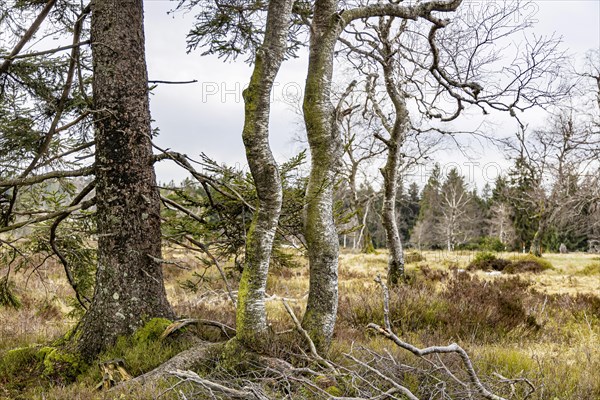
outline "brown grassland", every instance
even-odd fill
[[[486,385],[508,398],[600,400],[600,256],[585,254],[548,254],[543,257],[554,267],[539,273],[494,274],[483,271],[466,271],[474,252],[422,252],[421,257],[411,254],[407,266],[408,282],[390,291],[390,317],[393,329],[402,339],[419,347],[456,342],[468,351],[478,373]],[[97,366],[76,366],[75,371],[58,371],[36,364],[35,352],[10,352],[16,348],[38,348],[64,336],[73,326],[78,317],[71,312],[72,292],[57,265],[49,263],[35,271],[21,271],[13,275],[13,291],[22,303],[21,309],[0,307],[0,399],[126,399],[185,398],[166,383],[125,391],[98,392],[93,388],[102,378]],[[377,274],[385,275],[387,256],[384,251],[373,254],[342,253],[340,260],[339,311],[334,342],[329,358],[342,365],[348,361],[342,354],[351,351],[358,357],[373,358],[375,354],[391,355],[397,364],[390,362],[387,373],[393,374],[396,366],[410,366],[397,373],[396,378],[421,398],[443,398],[431,377],[422,373],[424,361],[398,348],[388,340],[367,330],[366,325],[371,322],[382,324],[383,317],[381,288],[373,281]],[[169,255],[189,270],[165,264],[166,284],[169,298],[178,315],[219,321],[230,326],[235,326],[234,309],[226,294],[225,286],[214,267],[205,271],[198,259],[181,251],[171,251]],[[269,318],[273,333],[289,331],[293,325],[279,298],[287,297],[297,315],[301,316],[308,287],[307,262],[299,255],[297,268],[274,267],[270,273],[267,292]],[[188,339],[168,342],[153,337],[146,341],[124,338],[110,351],[102,355],[102,359],[123,358],[129,374],[138,375],[158,365],[185,347]],[[266,350],[270,355],[294,361],[294,354],[300,354],[298,336],[279,334]],[[207,360],[197,368],[200,375],[211,376],[223,371],[214,360]],[[209,340],[219,340],[219,332],[197,327],[189,331]],[[340,383],[326,390],[333,395],[350,397],[352,393]],[[287,393],[287,398],[327,398],[307,391]],[[501,377],[514,379],[527,378],[535,388],[533,394],[524,382],[505,384]],[[201,279],[195,272],[203,273],[202,280],[194,291],[184,288],[183,281]],[[68,373],[75,378],[75,382],[66,386],[64,375]],[[513,260],[518,254],[506,253],[498,256]],[[449,356],[445,361],[450,366],[459,363]],[[230,282],[235,282],[236,277],[231,268]],[[212,398],[198,395],[189,398]]]

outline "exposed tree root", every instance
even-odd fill
[[[200,362],[208,358],[209,354],[219,348],[224,346],[224,343],[214,343],[202,341],[190,348],[176,355],[156,368],[142,375],[126,381],[115,387],[118,390],[128,389],[136,385],[145,385],[151,383],[155,383],[159,380],[169,376],[171,371],[180,370],[187,370],[192,369]]]

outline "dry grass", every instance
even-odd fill
[[[530,399],[600,399],[600,298],[600,261],[597,256],[585,254],[549,254],[544,256],[555,268],[536,274],[517,274],[521,283],[506,283],[506,278],[481,271],[471,273],[462,272],[473,258],[475,252],[423,252],[424,260],[407,264],[407,272],[411,279],[408,285],[392,292],[391,309],[394,328],[404,339],[418,346],[457,342],[469,350],[480,373],[494,383],[493,372],[512,377],[527,377],[539,388]],[[65,333],[76,321],[66,317],[72,292],[63,278],[60,267],[49,263],[35,274],[17,273],[13,279],[23,306],[20,310],[0,308],[0,356],[9,349],[34,343],[47,343]],[[340,257],[340,306],[334,346],[331,355],[334,359],[357,343],[379,351],[389,349],[402,363],[418,363],[413,356],[397,349],[386,340],[368,333],[364,326],[369,322],[381,323],[381,292],[372,279],[378,274],[386,276],[387,252],[379,251],[371,255],[342,253]],[[193,272],[204,271],[199,260],[183,252],[168,254],[190,270],[165,265],[167,293],[178,315],[217,320],[233,326],[235,322],[235,313],[218,272],[214,269],[205,270],[204,280],[194,292],[183,288],[181,282],[198,279]],[[298,316],[302,314],[308,289],[308,267],[302,258],[298,268],[273,270],[269,276],[267,294],[275,296],[266,304],[274,332],[290,329],[292,324],[278,297],[287,297]],[[69,399],[94,399],[105,398],[91,390],[87,381],[63,388],[34,387],[22,398]],[[118,398],[152,398],[152,389]],[[225,267],[233,287],[239,277],[229,263]],[[4,390],[0,381],[0,399],[16,398]],[[511,259],[521,255],[516,253],[502,253],[500,257]],[[419,380],[411,384],[418,389]]]

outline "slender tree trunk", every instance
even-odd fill
[[[356,178],[358,170],[358,164],[354,164],[352,167],[349,178],[349,184],[351,193],[352,205],[354,211],[359,225],[361,226],[359,238],[362,240],[361,253],[373,253],[374,249],[372,237],[365,220],[365,209],[359,202]]]
[[[146,320],[155,317],[174,317],[173,313],[167,300],[160,263],[155,261],[161,257],[160,206],[153,163],[143,25],[143,0],[95,0],[92,4],[91,34],[93,57],[93,90],[96,114],[96,184],[98,240],[98,263],[93,301],[80,326],[79,352],[89,361],[113,343],[118,336],[130,334]]]
[[[319,351],[326,351],[330,344],[335,324],[338,302],[338,258],[339,252],[338,237],[333,216],[333,188],[343,150],[335,110],[330,98],[334,48],[338,37],[338,29],[331,25],[336,23],[333,18],[337,10],[337,0],[319,0],[315,2],[314,16],[311,29],[309,63],[306,84],[303,109],[312,162],[307,189],[305,215],[305,236],[307,241],[310,272],[310,285],[306,311],[302,323]]]
[[[405,265],[402,241],[397,224],[397,217],[396,200],[401,162],[401,148],[404,143],[410,120],[405,98],[398,88],[399,85],[395,78],[392,63],[393,50],[389,41],[385,40],[383,44],[383,70],[386,90],[393,104],[395,115],[394,123],[389,133],[391,137],[385,143],[388,149],[386,164],[381,171],[384,180],[383,223],[386,234],[386,240],[389,253],[388,264],[388,284],[392,286],[397,285],[400,279],[404,279],[405,275],[404,266]],[[380,35],[385,38],[389,38],[389,24],[382,24],[383,30]]]
[[[312,162],[307,189],[305,215],[305,236],[307,241],[310,270],[310,287],[306,310],[302,324],[313,340],[319,351],[327,350],[331,340],[336,319],[338,300],[338,266],[339,244],[333,217],[333,188],[343,151],[338,124],[337,111],[331,102],[330,95],[335,45],[344,27],[353,20],[378,16],[391,15],[401,18],[416,19],[420,17],[430,18],[432,11],[448,12],[453,11],[460,5],[461,0],[423,2],[413,6],[407,6],[390,3],[376,3],[338,12],[338,0],[316,0],[311,28],[308,71],[306,82],[303,110]]]
[[[265,302],[264,298],[272,246],[278,224],[282,203],[282,189],[279,171],[268,142],[268,129],[270,109],[270,96],[275,78],[285,55],[287,31],[289,27],[293,0],[271,0],[269,4],[266,32],[262,47],[257,51],[254,70],[248,88],[244,91],[245,109],[245,120],[243,135],[247,158],[256,187],[259,200],[259,204],[247,236],[245,265],[240,284],[236,319],[237,337],[248,345],[252,345],[267,328]]]

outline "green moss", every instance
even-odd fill
[[[161,336],[166,329],[173,321],[163,318],[155,318],[148,321],[144,326],[140,328],[134,333],[133,338],[134,343],[138,344],[142,344],[159,340]]]
[[[0,362],[0,374],[5,377],[11,382],[18,386],[20,382],[28,382],[39,381],[40,377],[48,381],[56,383],[67,383],[72,382],[82,373],[86,370],[87,366],[77,355],[68,352],[63,349],[57,347],[49,346],[40,347],[36,345],[19,348],[7,352]]]
[[[37,355],[39,348],[36,346],[29,346],[18,348],[8,351],[0,361],[0,374],[3,376],[11,376],[29,369],[35,368],[38,360]]]
[[[335,397],[339,397],[343,395],[344,394],[342,390],[336,386],[331,386],[325,389],[325,391],[330,395]]]
[[[170,320],[162,318],[156,318],[148,321],[144,326],[140,328],[131,336],[122,336],[118,338],[114,346],[108,349],[99,356],[99,361],[106,361],[116,359],[122,359],[129,374],[136,376],[151,370],[186,348],[187,348],[187,341],[178,342],[167,339],[161,341],[161,336],[167,327],[171,324]],[[91,380],[96,381],[101,380],[100,371],[95,367],[92,372]]]
[[[85,371],[87,366],[77,355],[70,353],[56,347],[48,347],[43,347],[38,351],[37,356],[43,368],[42,375],[54,381],[67,382],[71,382],[75,380],[75,378]]]
[[[258,365],[257,354],[251,351],[237,338],[233,338],[226,343],[219,357],[219,367],[228,372],[243,373],[252,370],[254,365]]]
[[[321,321],[321,312],[317,310],[307,308],[303,320],[303,326],[309,335],[313,342],[319,354],[326,354],[330,347],[331,342],[325,335],[323,331],[316,321]]]

